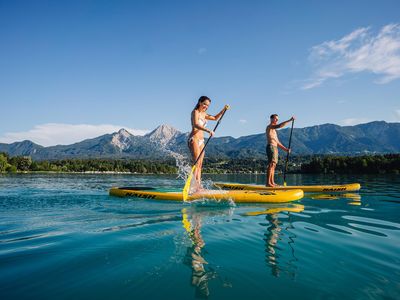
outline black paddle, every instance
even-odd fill
[[[287,153],[286,161],[285,165],[284,174],[284,186],[287,186],[286,179],[286,175],[288,167],[288,163],[291,150],[291,143],[293,128],[294,124],[294,120],[293,118],[292,123],[290,134],[288,147],[289,151]]]

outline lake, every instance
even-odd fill
[[[172,189],[182,189],[184,182],[175,176],[147,175],[14,174],[0,176],[0,299],[196,299],[200,298],[223,299],[400,299],[400,179],[399,175],[353,176],[326,175],[322,176],[288,174],[287,179],[288,185],[329,184],[360,182],[362,186],[360,193],[328,194],[306,194],[303,199],[287,204],[233,204],[229,202],[200,201],[195,203],[159,202],[152,200],[118,198],[107,195],[111,186],[149,186]],[[205,175],[209,180],[248,183],[264,183],[265,175]],[[277,181],[283,181],[277,174]]]

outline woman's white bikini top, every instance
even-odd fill
[[[207,125],[207,121],[208,120],[199,118],[199,122],[201,126],[206,127]]]

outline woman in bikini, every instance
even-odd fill
[[[208,132],[211,138],[214,134],[214,132],[206,127],[207,120],[211,120],[215,121],[219,119],[222,115],[226,107],[214,116],[209,115],[206,112],[211,102],[209,98],[205,96],[201,96],[199,99],[197,104],[191,114],[191,118],[192,130],[189,136],[188,145],[192,155],[193,161],[196,161],[205,144],[204,139],[204,132]],[[205,152],[203,152],[197,163],[196,168],[194,173],[195,183],[195,192],[196,192],[202,189],[201,180],[201,176],[203,160]]]

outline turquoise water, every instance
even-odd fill
[[[0,181],[0,299],[192,299],[196,298],[227,299],[400,299],[400,176],[370,176],[350,177],[289,175],[287,179],[289,184],[328,184],[348,182],[361,182],[362,192],[328,196],[308,194],[301,200],[285,205],[260,204],[234,205],[228,203],[203,202],[189,204],[149,200],[116,198],[108,196],[108,188],[112,186],[152,186],[170,188],[181,188],[184,183],[173,176],[110,175],[2,175]],[[262,183],[265,177],[248,175],[236,176],[208,176],[214,180],[250,183]]]

